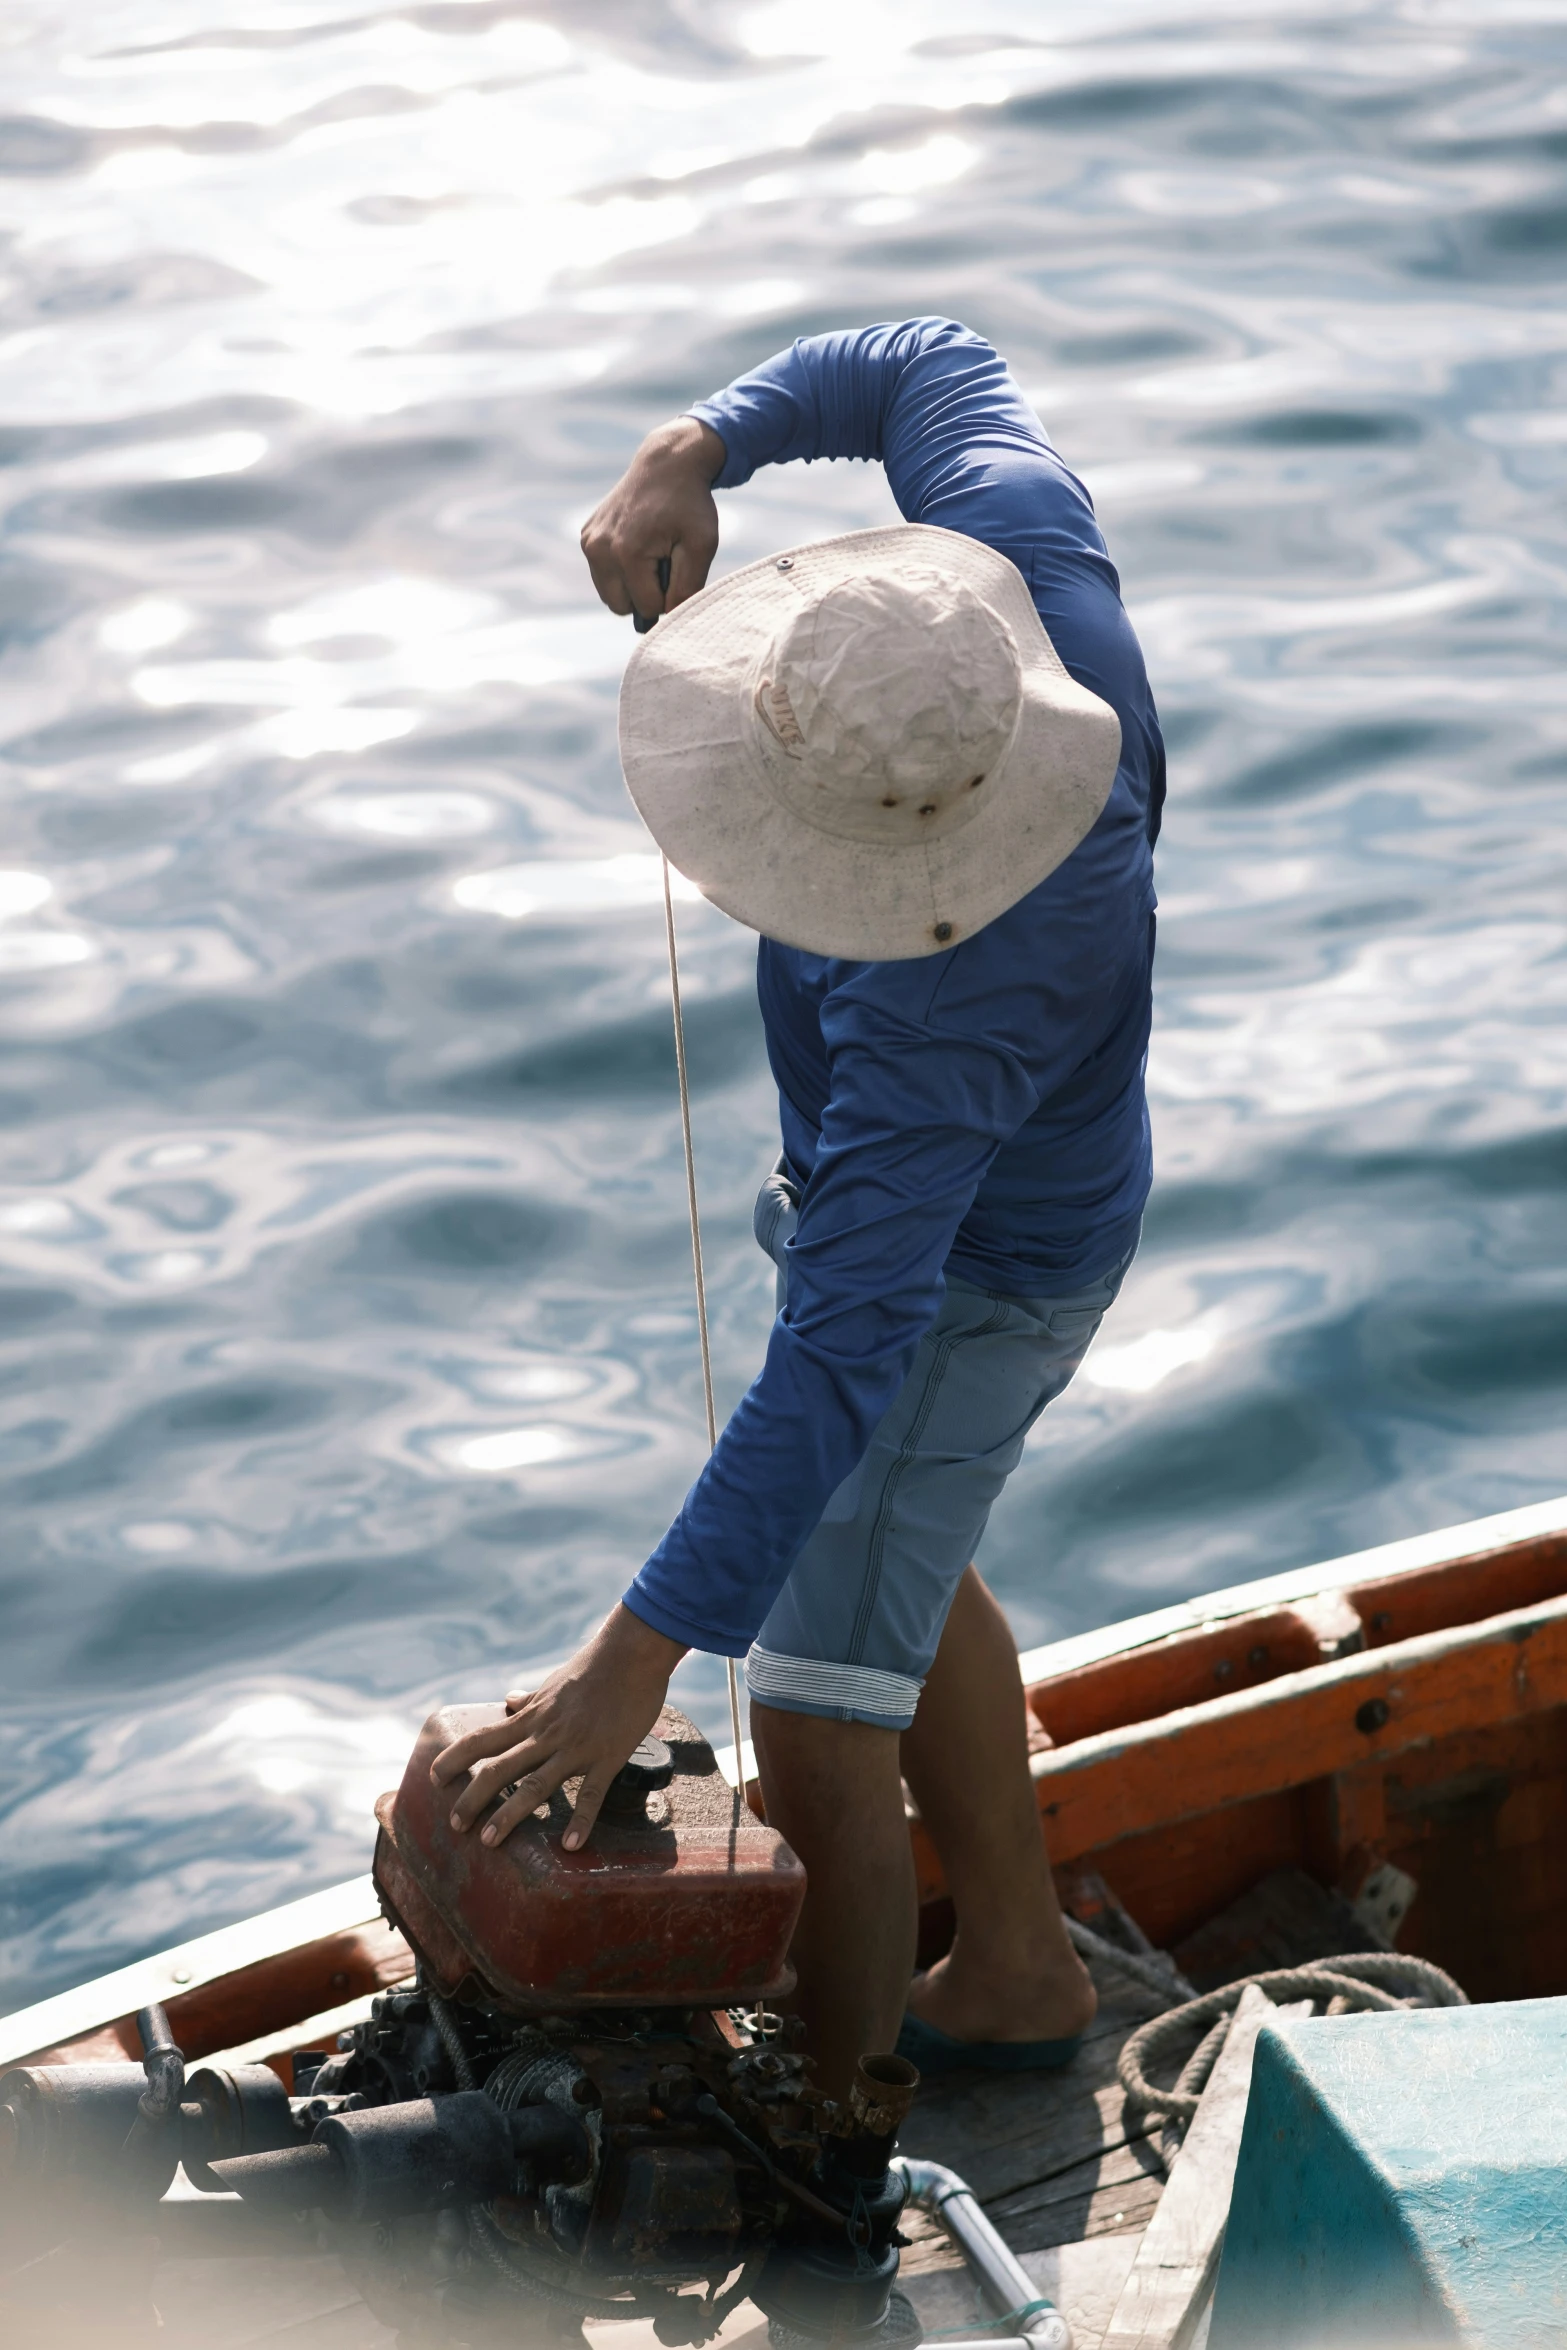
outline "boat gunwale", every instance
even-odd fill
[[[1278,1770],[1258,1773],[1228,1796],[1190,1795],[1191,1777],[1163,1797],[1157,1817],[1133,1818],[1113,1832],[1054,1855],[1059,1865],[1156,1826],[1173,1825],[1258,1796],[1306,1785],[1337,1769],[1370,1769],[1441,1736],[1567,1703],[1567,1599],[1565,1595],[1322,1662],[1140,1721],[1105,1729],[1031,1756],[1030,1765],[1043,1817],[1055,1820],[1060,1805],[1046,1803],[1045,1788],[1162,1746],[1171,1747],[1203,1730],[1220,1732],[1245,1718],[1330,1705],[1342,1694],[1385,1706],[1381,1721],[1364,1729],[1348,1717],[1362,1743],[1352,1758],[1336,1764],[1303,1747]],[[1404,1715],[1390,1709],[1406,1697],[1395,1683],[1487,1647],[1515,1651],[1510,1674],[1513,1702],[1503,1717],[1484,1704],[1436,1730],[1417,1701]],[[1561,1678],[1534,1679],[1522,1667],[1520,1659],[1534,1633],[1561,1631]]]
[[[1295,1568],[1237,1584],[1036,1647],[1019,1654],[1020,1675],[1030,1690],[1075,1670],[1150,1646],[1175,1634],[1212,1630],[1236,1618],[1370,1583],[1395,1582],[1436,1568],[1473,1566],[1555,1536],[1567,1536],[1566,1493],[1548,1501],[1377,1546],[1312,1566]]]
[[[157,1953],[0,2018],[0,2067],[47,2055],[63,2062],[102,2058],[104,2035],[114,2035],[128,2057],[133,2049],[125,2035],[138,2008],[157,2001],[177,2017],[185,2001],[222,1983],[258,1978],[312,1950],[384,1928],[372,1880],[364,1874]],[[1018,1666],[1031,1702],[1054,1680],[1167,1641],[1175,1654],[1183,1636],[1207,1634],[1237,1621],[1368,1584],[1386,1585],[1446,1567],[1454,1570],[1512,1556],[1567,1532],[1567,1496],[1248,1582],[1024,1652]],[[1277,1674],[1259,1683],[1079,1738],[1032,1758],[1036,1788],[1140,1746],[1167,1741],[1186,1728],[1297,1700],[1333,1675],[1333,1688],[1398,1671],[1401,1662],[1492,1638],[1517,1640],[1535,1623],[1561,1620],[1567,1606],[1545,1601]],[[1361,1760],[1372,1765],[1396,1748],[1367,1738]],[[921,1865],[921,1899],[937,1898],[943,1888]],[[721,1770],[734,1782],[733,1747],[717,1750]],[[754,1772],[748,1745],[741,1754],[749,1788]],[[291,2027],[278,2027],[280,2046]]]

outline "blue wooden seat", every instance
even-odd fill
[[[1457,2342],[1493,2350],[1560,2350],[1567,2341],[1567,1997],[1473,2007],[1366,2014],[1283,2023],[1260,2034],[1209,2340],[1216,2350],[1410,2350],[1415,2343]]]

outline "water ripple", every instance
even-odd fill
[[[12,2001],[365,1865],[367,1809],[433,1697],[489,1694],[566,1651],[659,1534],[703,1451],[656,862],[619,785],[613,718],[627,635],[589,595],[575,529],[647,426],[793,334],[857,318],[949,311],[995,337],[1098,501],[1150,659],[1172,750],[1152,1091],[1159,1173],[1142,1256],[1086,1373],[1038,1429],[983,1550],[1023,1638],[1557,1489],[1567,1377],[1560,1197],[1567,1166],[1562,465],[1567,443],[1567,90],[1553,10],[1377,0],[1254,9],[1001,0],[980,30],[956,3],[622,9],[480,0],[403,8],[75,1],[14,13],[0,142],[5,868],[0,874],[0,1490],[7,1508],[0,1894]],[[721,1401],[753,1375],[771,1308],[748,1205],[774,1129],[744,937],[689,895],[680,905]],[[725,564],[891,515],[879,473],[840,465],[763,478],[725,507]],[[719,1729],[722,1683],[708,1660],[685,1669],[686,1700]]]

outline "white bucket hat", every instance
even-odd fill
[[[773,557],[729,575],[662,618],[633,653],[620,692],[620,749],[629,792],[669,861],[733,918],[781,943],[854,960],[906,959],[947,950],[998,917],[1060,865],[1093,826],[1108,797],[1120,753],[1115,712],[1066,674],[1015,565],[978,541],[937,527],[908,525],[848,534]]]

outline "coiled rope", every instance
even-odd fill
[[[1298,1966],[1255,1973],[1172,2008],[1140,2027],[1123,2045],[1117,2071],[1128,2102],[1175,2125],[1186,2126],[1197,2113],[1202,2091],[1227,2038],[1232,2016],[1248,1986],[1255,1985],[1275,2004],[1308,1998],[1331,2016],[1354,2011],[1467,2005],[1467,1995],[1445,1971],[1427,1960],[1397,1952],[1367,1952],[1314,1961]],[[1173,2087],[1161,2089],[1148,2078],[1151,2067],[1167,2065],[1176,2050],[1196,2039]],[[1119,1962],[1123,1954],[1103,1943],[1105,1953]]]

